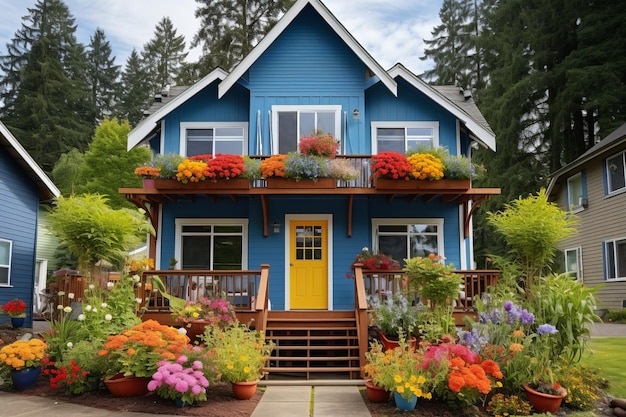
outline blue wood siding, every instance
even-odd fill
[[[13,242],[12,251],[10,281],[10,287],[0,287],[0,305],[11,299],[20,298],[26,302],[28,315],[25,326],[30,328],[32,321],[32,298],[34,283],[34,275],[37,222],[37,213],[39,202],[38,190],[35,183],[24,172],[3,147],[0,147],[0,215],[2,219],[0,226],[0,238]],[[0,321],[8,320],[8,316],[0,316]]]
[[[217,86],[220,81],[216,81],[207,87],[166,116],[164,132],[166,138],[164,148],[161,153],[180,153],[180,123],[185,122],[248,122],[249,97],[248,90],[236,84],[226,95],[219,100],[217,98]],[[158,145],[154,145],[153,149],[158,149]],[[156,137],[153,141],[159,141]]]
[[[457,139],[456,118],[421,92],[417,91],[403,79],[397,78],[398,88],[398,96],[396,97],[380,83],[376,84],[366,92],[366,107],[365,118],[366,126],[371,126],[372,121],[412,121],[439,122],[439,145],[448,148],[451,154],[457,154]],[[364,150],[360,153],[371,153],[371,131],[367,131],[367,139],[363,142]]]
[[[291,214],[333,214],[333,240],[332,244],[333,256],[333,307],[337,310],[350,310],[354,308],[354,281],[345,277],[350,271],[350,266],[356,255],[365,246],[371,247],[372,241],[371,218],[444,218],[444,249],[447,260],[456,266],[460,265],[459,223],[458,208],[454,205],[443,205],[436,203],[425,204],[420,201],[408,202],[404,201],[389,202],[385,199],[373,199],[365,197],[355,197],[352,224],[353,233],[351,237],[347,236],[347,220],[348,213],[347,198],[338,196],[316,196],[314,205],[309,198],[271,196],[269,200],[269,220],[270,226],[277,219],[281,224],[281,231],[277,234],[270,232],[268,237],[263,237],[262,207],[259,198],[240,199],[235,203],[225,197],[215,202],[201,199],[196,202],[181,202],[175,205],[171,204],[164,207],[161,234],[161,247],[160,268],[167,269],[169,260],[175,252],[175,218],[248,218],[248,269],[258,269],[262,263],[270,263],[270,299],[274,310],[285,309],[285,216]]]
[[[257,111],[261,112],[261,128],[264,150],[269,149],[270,143],[268,113],[273,105],[342,105],[342,113],[347,112],[347,149],[357,152],[364,133],[364,124],[352,119],[353,109],[363,109],[366,68],[358,58],[313,10],[309,5],[251,67],[248,73],[250,93],[250,153],[256,153]]]

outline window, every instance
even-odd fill
[[[181,123],[181,154],[187,156],[206,154],[214,155],[218,153],[223,154],[234,154],[243,155],[246,153],[247,133],[247,123]]]
[[[304,106],[277,105],[272,107],[272,147],[273,153],[285,154],[289,152],[294,152],[298,150],[298,142],[301,137],[308,136],[317,131],[333,135],[337,140],[341,140],[341,106],[327,105]]]
[[[10,269],[12,249],[12,242],[7,240],[0,240],[0,286],[6,286],[10,285]]]
[[[579,247],[577,248],[564,250],[565,262],[565,272],[567,276],[577,280],[582,280],[582,275],[581,248]]]
[[[607,159],[606,164],[608,187],[609,194],[626,188],[626,151]]]
[[[177,255],[182,269],[213,270],[240,270],[247,269],[247,220],[235,219],[185,219],[176,221],[177,233]]]
[[[374,250],[385,254],[401,262],[404,258],[425,257],[432,253],[436,255],[443,255],[443,219],[372,219],[374,235]]]
[[[372,122],[373,153],[377,153],[386,151],[391,152],[405,153],[411,149],[416,150],[420,147],[429,148],[434,148],[439,146],[438,133],[438,122]]]
[[[568,204],[567,206],[569,211],[579,211],[583,209],[586,205],[586,194],[584,188],[583,181],[583,177],[582,173],[577,173],[567,179],[567,200]]]
[[[626,279],[626,238],[617,240],[607,241],[604,243],[605,247],[605,267],[607,280]]]

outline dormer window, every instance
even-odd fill
[[[181,155],[190,156],[206,154],[231,154],[244,155],[247,148],[247,123],[220,123],[216,122],[208,123],[185,122],[181,124]]]
[[[315,132],[322,132],[334,136],[337,140],[341,140],[341,106],[335,105],[312,105],[308,106],[288,105],[276,105],[272,107],[272,153],[277,153],[284,154],[297,151],[300,138],[311,135]]]
[[[416,150],[421,147],[429,149],[438,147],[439,143],[438,133],[439,129],[438,122],[406,122],[398,121],[396,122],[372,122],[372,153],[376,154],[380,152],[395,152],[403,154],[411,149]]]

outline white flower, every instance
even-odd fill
[[[95,285],[93,284],[89,284],[89,289],[93,290],[94,288],[95,290]]]
[[[141,279],[139,275],[133,275],[132,279],[136,282],[140,282]]]
[[[142,298],[137,298],[135,299],[136,303],[141,304],[142,302]]]
[[[363,247],[362,250],[364,252],[369,252],[369,251],[368,247]]]
[[[109,289],[109,290],[113,288],[114,287],[114,283],[109,281],[108,283],[107,281],[107,289]]]
[[[187,330],[183,327],[182,327],[178,329],[178,333],[181,334],[187,334]]]
[[[110,321],[112,320],[112,315],[110,314],[106,314],[105,316],[105,320]]]
[[[68,298],[70,299],[74,299],[75,295],[74,293],[68,293]]]
[[[103,302],[102,304],[101,302],[101,307],[104,308],[106,308],[108,306],[107,303]]]
[[[90,305],[86,305],[85,308],[86,311],[90,311],[92,310],[92,306]]]
[[[64,312],[68,313],[71,313],[72,309],[70,306],[65,307],[64,310],[63,308]]]
[[[57,304],[57,309],[59,310],[63,310],[64,306],[60,304],[58,306]]]
[[[56,294],[59,296],[61,296],[65,295],[65,292],[64,291],[60,291]]]
[[[85,316],[84,314],[81,314],[77,317],[78,321],[84,321],[86,317]]]
[[[68,348],[72,348],[73,347],[73,343],[72,342],[68,342],[67,345]]]
[[[97,308],[94,307],[92,311],[95,312],[97,312]]]

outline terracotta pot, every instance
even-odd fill
[[[192,345],[196,341],[201,342],[197,338],[203,334],[206,326],[211,323],[207,320],[197,320],[191,320],[183,326],[187,332],[187,336],[188,336]]]
[[[370,378],[365,380],[366,391],[366,395],[369,401],[376,403],[381,403],[389,401],[389,391],[385,390],[385,389],[373,384]]]
[[[232,389],[234,394],[237,399],[243,400],[247,400],[253,397],[256,392],[258,381],[251,381],[247,382],[232,382]]]
[[[268,189],[289,189],[296,188],[319,189],[332,189],[336,188],[337,179],[331,178],[318,178],[317,180],[305,179],[298,181],[294,178],[271,177],[266,179],[266,185]]]
[[[142,178],[143,188],[147,188],[145,189],[151,188],[155,188],[155,179],[153,178]]]
[[[399,342],[400,341],[387,338],[381,331],[380,336],[381,342],[386,350],[393,349],[397,347],[399,347]],[[407,340],[408,345],[412,348],[416,348],[417,344],[417,340],[414,336],[412,339]]]
[[[33,386],[36,382],[41,372],[41,367],[28,367],[17,370],[11,370],[11,376],[14,387],[19,390],[24,390],[29,388]]]
[[[526,384],[523,384],[523,388],[526,392],[527,397],[532,406],[535,411],[539,413],[543,413],[547,412],[554,413],[558,410],[561,405],[562,401],[566,394],[558,395],[554,395],[542,393],[535,390],[530,387]]]
[[[148,384],[152,378],[131,376],[126,378],[123,374],[117,374],[112,377],[104,380],[105,385],[112,395],[119,397],[132,397],[145,395],[149,392],[148,388]]]
[[[243,178],[236,178],[227,180],[221,179],[214,182],[213,181],[205,180],[197,182],[193,182],[183,183],[175,179],[154,179],[154,188],[161,189],[185,189],[201,191],[202,190],[236,189],[243,190],[250,188],[250,180]]]

